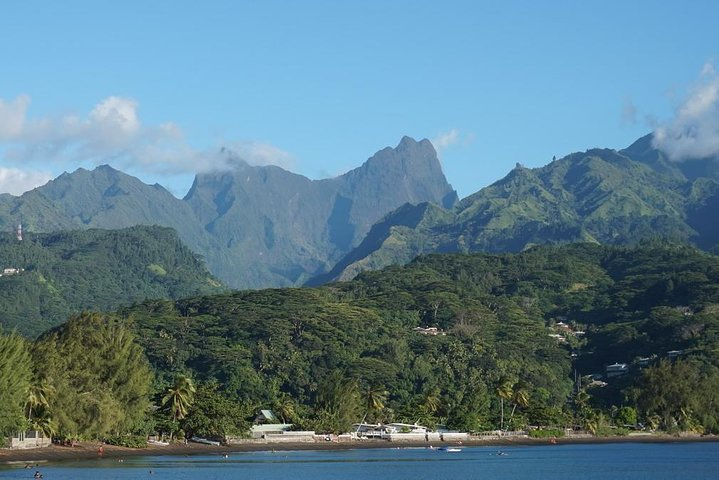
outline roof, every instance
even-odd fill
[[[260,410],[260,414],[267,420],[276,420],[276,418],[274,414],[271,410],[263,409],[264,410]]]

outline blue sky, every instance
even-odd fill
[[[226,145],[253,163],[274,163],[312,178],[335,176],[357,166],[382,147],[396,145],[403,135],[432,140],[439,149],[446,176],[463,198],[502,177],[518,162],[538,167],[557,157],[594,147],[622,148],[654,129],[688,128],[697,117],[682,117],[693,100],[701,98],[703,143],[712,155],[717,136],[716,62],[719,58],[719,2],[604,1],[600,2],[474,1],[151,1],[8,1],[3,3],[0,33],[0,191],[19,193],[63,172],[108,163],[149,183],[159,182],[183,197],[195,172],[229,167],[217,151]]]

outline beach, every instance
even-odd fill
[[[74,447],[53,445],[45,448],[29,449],[0,449],[0,464],[55,462],[66,460],[95,459],[112,459],[116,461],[130,456],[156,456],[165,455],[178,456],[201,455],[222,455],[237,452],[315,450],[338,450],[379,448],[436,448],[449,445],[458,446],[458,442],[390,442],[382,440],[356,440],[358,441],[299,443],[253,443],[215,446],[191,442],[187,444],[179,443],[168,445],[149,445],[145,448],[127,448],[93,442],[78,442]],[[719,437],[712,435],[674,435],[652,434],[609,437],[562,437],[553,442],[548,439],[535,439],[524,437],[479,439],[472,439],[461,442],[461,446],[550,446],[566,444],[643,443],[696,442],[719,442]],[[102,446],[102,455],[97,451]]]

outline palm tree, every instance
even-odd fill
[[[512,382],[506,379],[498,385],[495,392],[500,399],[500,430],[504,430],[504,400],[508,400],[512,398],[513,394]]]
[[[529,405],[529,394],[525,388],[519,388],[514,391],[513,396],[513,401],[514,403],[510,417],[509,423],[511,423],[514,414],[517,407],[518,406],[525,408]]]
[[[196,389],[191,378],[185,375],[178,375],[175,380],[175,384],[168,388],[162,400],[163,407],[168,404],[172,418],[176,421],[183,419],[187,414],[193,402]]]
[[[388,392],[382,387],[378,386],[371,386],[366,390],[365,395],[365,402],[366,412],[368,413],[372,412],[372,413],[381,411],[384,407],[384,402],[386,401]]]
[[[48,397],[54,393],[54,387],[48,383],[35,381],[31,384],[27,395],[26,404],[28,421],[32,421],[33,413],[40,409],[47,410],[49,407]]]
[[[576,394],[574,400],[575,405],[578,412],[577,412],[582,418],[586,418],[590,411],[589,404],[591,397],[586,391],[585,389],[580,389]]]
[[[295,404],[291,396],[286,393],[282,392],[277,400],[276,405],[276,410],[282,420],[285,424],[292,420],[296,415]]]
[[[441,399],[439,390],[435,388],[426,394],[422,408],[426,412],[433,415],[440,409],[441,405]]]
[[[383,387],[377,386],[369,386],[364,394],[365,406],[365,414],[360,424],[364,424],[365,421],[370,413],[381,411],[384,407],[384,403],[386,400],[388,392]]]
[[[39,381],[35,380],[30,386],[28,390],[26,401],[27,418],[29,426],[32,430],[42,431],[48,438],[56,433],[56,423],[49,413],[49,399],[54,395],[55,391],[54,387],[45,381]]]

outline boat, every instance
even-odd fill
[[[220,442],[198,437],[193,436],[190,440],[197,443],[200,443],[208,445],[216,446],[220,446]]]
[[[455,447],[440,447],[436,450],[440,451],[451,452],[461,452],[462,450],[461,448]]]

